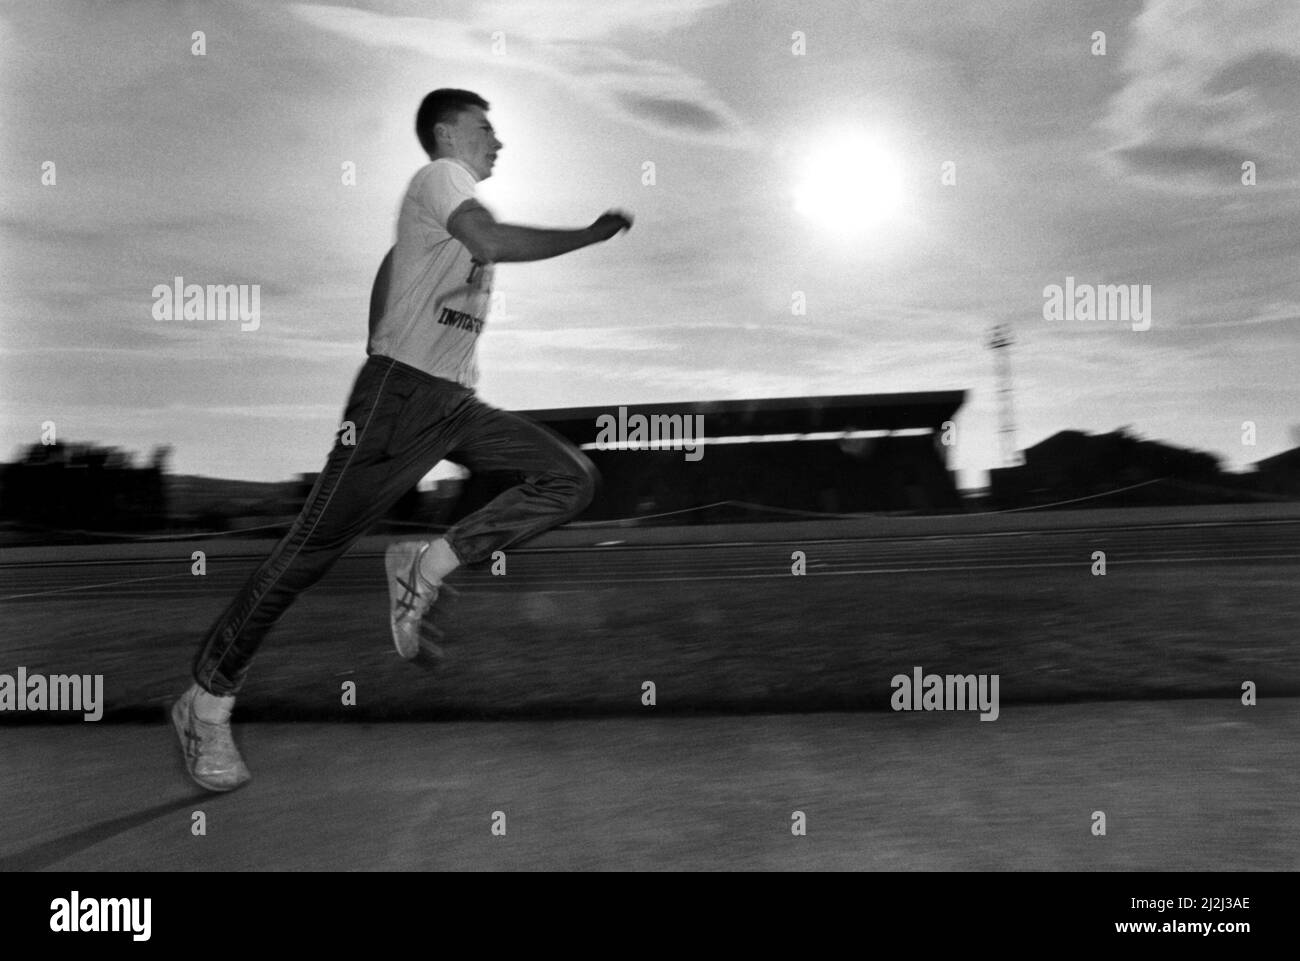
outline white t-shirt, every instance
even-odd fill
[[[438,158],[420,169],[413,177],[400,208],[388,293],[382,318],[373,326],[366,353],[387,356],[432,374],[473,388],[478,379],[475,346],[487,316],[494,266],[475,261],[469,250],[446,231],[449,216],[468,201],[477,204],[475,193],[476,178],[466,166],[450,158]]]

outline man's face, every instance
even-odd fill
[[[480,107],[469,107],[462,111],[453,123],[444,123],[448,141],[444,155],[462,161],[474,171],[479,180],[487,179],[491,175],[497,154],[504,146],[496,137],[485,112]]]

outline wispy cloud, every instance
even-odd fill
[[[1111,157],[1120,171],[1153,185],[1197,191],[1240,188],[1243,161],[1256,163],[1259,187],[1293,185],[1300,180],[1289,161],[1294,149],[1292,135],[1300,104],[1300,7],[1291,0],[1255,0],[1249,3],[1222,4],[1207,0],[1151,0],[1137,20],[1122,63],[1128,82],[1112,101],[1103,125],[1112,133]]]
[[[661,34],[687,27],[709,9],[727,5],[731,0],[660,0],[652,4],[641,0],[551,0],[542,4],[534,0],[499,0],[485,4],[475,21],[482,28],[509,32],[520,31],[538,40],[584,40],[607,39],[627,29]]]
[[[469,22],[398,16],[350,8],[297,3],[290,8],[302,21],[372,47],[412,51],[434,58],[540,73],[565,83],[574,94],[609,114],[657,134],[739,148],[750,147],[757,142],[740,116],[702,80],[679,66],[663,61],[635,57],[612,45],[595,42],[622,31],[647,30],[658,32],[685,25],[714,3],[675,2],[649,12],[629,3],[591,5],[561,4],[541,15],[515,3],[495,4]]]

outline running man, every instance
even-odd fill
[[[328,460],[293,526],[208,631],[193,662],[193,685],[172,705],[171,714],[191,777],[209,791],[233,791],[251,778],[232,738],[229,716],[261,640],[302,592],[312,586],[405,493],[445,457],[476,471],[516,471],[523,481],[456,524],[441,537],[394,543],[386,551],[393,642],[402,658],[414,659],[434,648],[421,626],[452,571],[574,518],[591,502],[597,480],[594,466],[576,447],[535,423],[482,402],[476,396],[475,346],[485,320],[495,263],[543,260],[607,240],[632,226],[631,216],[610,210],[585,229],[550,230],[499,223],[475,197],[475,184],[489,177],[502,146],[487,116],[489,103],[469,90],[439,89],[425,97],[416,114],[416,133],[431,162],[415,173],[400,207],[396,244],[385,257],[372,290],[368,358],[358,373]]]

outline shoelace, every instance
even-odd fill
[[[229,724],[205,721],[194,714],[192,730],[197,739],[212,751],[216,753],[226,753],[236,751],[231,730]]]

